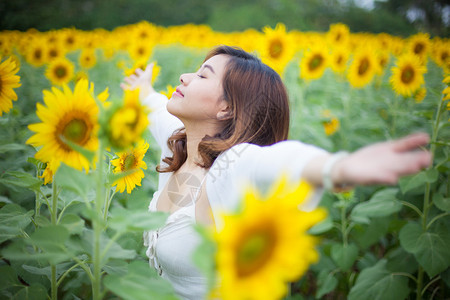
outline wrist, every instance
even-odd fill
[[[342,163],[349,154],[348,152],[344,151],[339,151],[339,152],[332,154],[327,160],[324,165],[322,169],[322,184],[325,189],[331,191],[335,190],[339,190],[348,188],[342,174],[343,174],[342,169],[343,164]]]

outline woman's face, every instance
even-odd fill
[[[181,83],[173,94],[167,105],[168,111],[184,122],[189,121],[211,121],[220,119],[220,112],[227,109],[227,103],[223,98],[223,93],[222,80],[229,57],[221,54],[212,57],[205,61],[198,71],[194,73],[181,74],[180,79]]]

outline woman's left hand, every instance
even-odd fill
[[[333,183],[338,184],[364,185],[377,184],[396,184],[401,176],[414,174],[427,167],[432,163],[432,157],[430,152],[419,148],[426,146],[429,142],[429,135],[424,133],[416,133],[397,140],[382,142],[369,145],[358,150],[336,163],[332,171],[331,176]]]

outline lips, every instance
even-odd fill
[[[176,96],[182,98],[184,97],[184,95],[178,87],[174,93],[173,91],[172,97]]]

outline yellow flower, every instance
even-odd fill
[[[423,33],[419,33],[414,35],[409,38],[408,49],[407,47],[408,51],[409,51],[413,53],[420,58],[423,63],[426,59],[431,46],[429,34]]]
[[[53,177],[60,165],[60,161],[55,159],[51,159],[47,164],[45,169],[42,174],[42,175],[39,176],[39,178],[44,178],[44,185],[45,185],[52,182],[53,181]]]
[[[333,48],[330,58],[330,65],[332,70],[337,73],[342,73],[346,70],[347,64],[347,62],[349,58],[349,49],[346,47],[335,47],[337,48]]]
[[[424,73],[426,73],[426,69],[421,63],[418,57],[411,53],[407,53],[399,57],[395,67],[392,67],[392,74],[390,78],[390,82],[395,92],[400,95],[407,96],[411,96],[415,91],[419,89],[424,82]]]
[[[350,31],[347,25],[341,23],[337,23],[335,24],[331,24],[329,28],[329,30],[326,35],[327,39],[332,46],[332,47],[341,46],[347,46],[348,43],[350,38]]]
[[[293,57],[295,53],[293,47],[292,38],[290,34],[286,32],[285,24],[278,23],[274,29],[267,26],[263,29],[265,35],[261,46],[261,57],[264,63],[268,65],[281,75],[283,74],[285,68],[288,63]]]
[[[87,171],[89,170],[89,161],[77,151],[72,149],[64,140],[67,140],[80,146],[88,150],[95,151],[98,147],[98,140],[97,136],[98,128],[98,115],[99,109],[93,96],[93,85],[89,90],[88,82],[84,80],[80,80],[76,85],[73,93],[65,84],[62,91],[53,87],[51,91],[43,90],[45,106],[39,103],[37,105],[37,115],[42,122],[27,126],[30,130],[36,133],[28,139],[26,143],[31,144],[36,147],[41,147],[35,155],[35,157],[43,162],[49,162],[53,158],[79,170],[83,168]]]
[[[87,48],[81,51],[79,58],[79,62],[82,67],[87,69],[91,68],[96,65],[97,61],[97,58],[95,53],[95,49],[93,49]]]
[[[152,51],[152,46],[148,43],[150,42],[143,40],[145,41],[136,41],[132,42],[129,46],[128,52],[129,52],[131,58],[136,61],[140,61],[144,60],[147,61],[151,55]]]
[[[370,83],[378,69],[378,63],[375,55],[371,49],[365,48],[357,51],[354,56],[353,60],[349,68],[347,77],[351,85],[355,88],[361,88],[365,86]]]
[[[329,57],[327,49],[325,45],[318,45],[306,51],[300,63],[300,77],[304,79],[319,79],[323,74],[329,63]]]
[[[450,43],[448,42],[439,41],[439,42],[434,42],[432,51],[434,60],[439,66],[444,68],[445,64],[450,60]]]
[[[139,98],[139,90],[125,90],[123,106],[116,110],[110,119],[109,124],[109,139],[112,146],[121,149],[127,148],[140,140],[149,123],[147,115],[148,115],[148,111],[146,107],[141,105]]]
[[[275,185],[264,200],[253,188],[248,188],[243,199],[244,206],[242,211],[233,215],[225,215],[223,219],[224,225],[215,235],[217,246],[216,262],[220,285],[216,293],[220,294],[221,299],[259,299],[280,299],[286,292],[286,286],[288,282],[299,279],[307,270],[310,264],[317,261],[319,255],[314,248],[317,242],[315,238],[307,234],[307,230],[325,217],[325,211],[317,209],[311,212],[304,212],[298,209],[310,192],[310,186],[305,183],[295,187],[289,186],[284,178],[279,183]]]
[[[322,112],[322,116],[326,119],[322,122],[324,128],[325,134],[328,136],[333,135],[340,127],[340,123],[338,119],[334,116],[333,116],[329,110],[326,110]]]
[[[132,68],[125,70],[125,76],[127,77],[135,73],[136,69],[140,68],[141,70],[145,70],[146,66],[147,68],[148,63],[146,59],[142,60],[140,60],[135,62]],[[161,69],[161,68],[155,61],[154,64],[152,72],[152,81],[151,79],[152,86],[160,73]]]
[[[448,100],[450,100],[450,86],[446,87],[443,91],[444,97],[443,96],[443,101]]]
[[[172,97],[173,92],[175,92],[176,88],[171,85],[167,85],[165,91],[160,91],[160,93],[164,95],[169,99]]]
[[[414,100],[415,98],[416,103],[418,103],[422,102],[426,95],[427,91],[425,87],[422,87],[418,89],[414,95]]]
[[[43,64],[47,62],[47,53],[48,53],[46,44],[42,41],[44,40],[39,38],[35,38],[30,41],[31,43],[27,49],[26,52],[26,58],[27,62],[36,67],[42,66]]]
[[[21,86],[20,79],[19,75],[15,75],[19,70],[16,66],[11,57],[2,62],[1,61],[1,55],[0,57],[0,116],[2,116],[3,112],[8,113],[12,107],[12,101],[17,101],[17,95],[13,89]]]
[[[50,81],[54,85],[60,85],[67,84],[72,78],[74,74],[74,66],[72,62],[65,58],[59,58],[50,62],[46,70],[45,75]]]
[[[149,144],[142,140],[141,140],[135,148],[130,150],[117,153],[118,158],[111,161],[111,164],[115,167],[113,171],[116,174],[129,171],[135,171],[117,180],[113,183],[113,187],[117,185],[117,189],[122,193],[126,187],[127,193],[131,193],[132,190],[137,186],[141,186],[141,182],[144,175],[143,169],[147,169],[147,166],[143,159],[147,150],[148,150]]]

